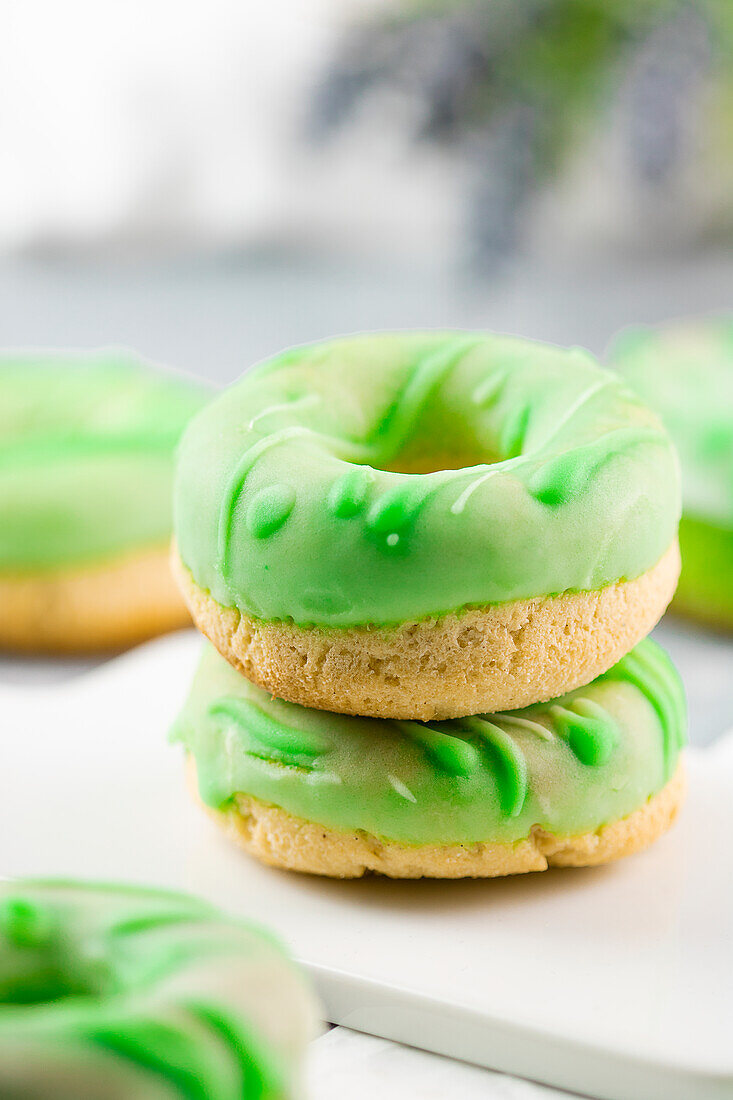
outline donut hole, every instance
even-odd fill
[[[0,976],[0,1005],[17,1006],[38,1006],[46,1004],[51,1005],[70,999],[99,998],[112,991],[113,984],[107,975],[94,975],[79,973],[52,960],[46,962],[39,960],[35,968],[13,976],[8,983]]]
[[[483,412],[479,414],[464,392],[450,394],[441,389],[420,407],[419,413],[408,416],[402,421],[397,416],[398,430],[391,432],[392,412],[385,415],[386,427],[382,425],[376,435],[380,440],[373,464],[386,472],[421,475],[494,464],[504,460],[521,448],[527,426],[524,420],[507,447],[500,424]]]
[[[63,934],[55,913],[47,908],[33,904],[23,897],[10,897],[0,907],[0,1005],[28,1006],[51,1005],[69,999],[98,998],[115,991],[116,985],[110,968],[99,956],[82,953],[74,938]]]
[[[458,470],[483,465],[491,465],[501,460],[495,456],[477,451],[468,451],[464,452],[421,453],[411,453],[407,451],[396,456],[392,462],[386,463],[382,467],[386,472],[423,475],[441,471]]]

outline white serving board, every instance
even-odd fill
[[[200,640],[188,632],[154,642],[65,684],[44,687],[0,686],[0,874],[127,880],[184,889],[276,928],[316,978],[329,1021],[609,1100],[709,1100],[733,1096],[733,736],[689,755],[690,795],[679,825],[649,852],[604,869],[558,871],[506,880],[448,882],[330,881],[262,868],[232,847],[191,801],[184,787],[180,748],[166,744],[166,731],[186,692],[199,653]]]

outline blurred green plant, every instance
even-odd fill
[[[689,103],[703,86],[715,88],[705,104],[721,157],[733,162],[733,0],[421,0],[415,0],[352,28],[312,104],[312,133],[322,141],[348,126],[376,93],[390,89],[409,99],[413,105],[411,138],[458,149],[475,169],[472,233],[480,252],[489,258],[511,249],[515,240],[518,216],[530,194],[562,166],[580,138],[591,132],[621,87],[625,96],[625,138],[634,172],[646,185],[661,185],[687,154],[691,143]]]

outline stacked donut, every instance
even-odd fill
[[[583,352],[485,334],[403,333],[343,339],[290,351],[254,369],[195,417],[181,442],[175,492],[176,570],[195,622],[210,642],[173,735],[185,745],[197,795],[236,841],[267,864],[346,878],[374,871],[397,877],[488,876],[602,862],[645,848],[671,824],[683,795],[680,755],[686,731],[682,685],[668,657],[646,636],[666,608],[677,582],[680,497],[676,457],[660,422],[624,385]]]

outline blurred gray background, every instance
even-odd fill
[[[733,274],[733,7],[729,0],[446,0],[272,0],[264,6],[221,0],[180,5],[171,0],[130,0],[123,6],[91,0],[11,0],[0,11],[0,337],[3,345],[128,345],[153,358],[227,382],[256,360],[289,344],[353,330],[418,326],[488,327],[602,350],[613,333],[624,324],[731,307]]]

